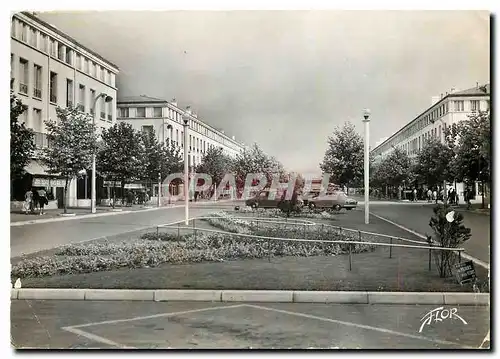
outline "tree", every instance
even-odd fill
[[[10,167],[11,179],[20,178],[24,173],[24,168],[30,161],[33,156],[35,149],[34,138],[34,134],[32,130],[25,127],[25,123],[19,123],[18,120],[19,116],[28,108],[11,92],[10,99],[10,103],[11,107],[10,116],[11,133],[10,134]]]
[[[145,149],[142,134],[134,130],[129,123],[120,122],[102,132],[101,136],[100,149],[98,153],[97,160],[98,171],[107,179],[113,181],[113,209],[115,205],[115,186],[118,181],[120,183],[122,192],[122,204],[124,199],[124,187],[127,182],[140,179],[145,171]]]
[[[232,163],[232,158],[225,154],[224,153],[221,147],[210,147],[206,152],[196,170],[197,173],[203,173],[207,174],[211,176],[213,185],[218,186],[224,177],[230,170]]]
[[[322,171],[331,175],[330,179],[338,185],[347,187],[347,190],[354,185],[359,183],[363,180],[364,162],[364,144],[362,138],[355,130],[354,126],[347,121],[342,128],[337,127],[334,131],[333,136],[328,136],[328,146],[323,161],[320,165]]]
[[[406,153],[398,148],[394,148],[392,152],[379,163],[378,165],[374,166],[372,177],[373,187],[382,188],[388,186],[388,187],[397,188],[405,183],[411,183],[414,177],[412,171],[413,167],[410,159]]]
[[[48,173],[56,173],[65,178],[64,197],[64,213],[67,213],[67,191],[69,183],[73,178],[79,177],[81,172],[91,167],[93,153],[96,151],[96,144],[97,138],[91,117],[87,114],[79,112],[76,108],[70,108],[64,109],[57,107],[56,110],[58,122],[49,121],[45,121],[48,132],[47,136],[51,146],[48,148],[44,148],[42,155],[42,162],[46,164],[49,168]]]
[[[284,170],[283,165],[275,158],[268,155],[255,143],[252,147],[246,148],[239,154],[236,157],[232,164],[232,169],[235,175],[236,184],[239,190],[244,186],[247,175],[253,173],[264,174],[267,180],[267,186],[269,187],[273,179],[273,175],[277,173],[282,177]]]
[[[434,231],[434,242],[437,242],[439,247],[444,248],[457,248],[471,237],[471,230],[463,225],[463,214],[454,212],[450,214],[447,205],[438,205],[433,210],[434,214],[431,218],[429,224]],[[441,278],[449,277],[452,273],[452,269],[456,262],[456,253],[448,250],[435,250],[434,254],[439,274]],[[433,244],[432,237],[428,236],[427,239],[429,244]],[[452,220],[451,223],[446,219],[447,213]]]
[[[449,146],[453,148],[455,153],[454,159],[452,163],[456,178],[458,180],[470,183],[477,181],[485,182],[490,184],[491,172],[491,123],[489,111],[470,114],[468,119],[452,125],[445,133]],[[483,205],[484,207],[484,190],[483,192]]]
[[[418,154],[414,170],[419,182],[425,182],[429,187],[433,187],[439,185],[446,180],[453,180],[455,176],[453,169],[452,163],[454,156],[454,152],[452,148],[446,144],[441,143],[438,138],[430,138],[424,145],[423,149]]]
[[[158,173],[160,173],[160,178],[161,182],[171,173],[180,171],[182,167],[182,162],[183,160],[180,154],[180,149],[171,145],[170,143],[166,144],[160,143],[157,139],[154,129],[152,132],[147,132],[142,134],[142,139],[144,146],[143,172],[142,179],[150,182],[151,183],[158,181]]]

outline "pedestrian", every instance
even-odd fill
[[[48,201],[47,194],[44,188],[41,189],[37,191],[38,195],[38,202],[40,210],[39,215],[43,215],[44,213],[44,206],[47,205],[48,205]]]
[[[413,197],[414,201],[417,201],[417,190],[418,189],[414,188],[413,193]]]
[[[437,205],[437,191],[438,190],[434,189],[433,194],[433,199]]]
[[[432,202],[432,192],[430,188],[429,188],[427,192],[427,198],[429,203]]]
[[[448,191],[448,202],[449,204],[453,204],[453,191],[454,190],[450,189]]]
[[[30,187],[25,194],[25,201],[23,205],[23,210],[24,210],[26,215],[33,212],[33,193]]]

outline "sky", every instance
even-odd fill
[[[288,170],[302,172],[318,172],[327,144],[327,138],[338,127],[350,120],[363,137],[362,115],[365,108],[371,109],[370,146],[389,136],[430,106],[432,97],[448,91],[452,88],[463,89],[490,82],[490,13],[477,11],[379,11],[303,10],[299,11],[166,11],[146,12],[124,11],[102,12],[61,12],[39,13],[40,18],[52,24],[119,66],[120,72],[117,78],[118,98],[143,94],[168,100],[176,98],[180,107],[191,106],[201,120],[223,130],[245,144],[257,143],[269,154],[281,161]]]

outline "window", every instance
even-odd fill
[[[439,125],[439,139],[441,139],[441,125]]]
[[[15,75],[14,70],[15,58],[13,54],[11,54],[11,66],[10,75],[11,73],[10,89],[12,90],[14,89]]]
[[[99,67],[100,69],[100,78],[104,83],[106,79],[105,78],[105,74],[106,72],[104,68]]]
[[[154,110],[154,117],[162,117],[162,108],[160,107],[156,107],[152,110]]]
[[[136,110],[136,117],[140,117],[144,118],[145,116],[145,108],[143,107],[138,107]]]
[[[43,112],[39,109],[33,108],[33,124],[32,124],[34,128],[41,128],[42,124],[42,119],[41,112]]]
[[[78,70],[81,70],[81,56],[78,54],[75,55],[76,59],[75,58],[76,63],[75,65]]]
[[[119,109],[120,111],[120,117],[125,117],[125,118],[129,117],[129,108],[121,108]]]
[[[177,128],[176,130],[176,140],[175,142],[177,146],[179,143],[179,132]]]
[[[95,77],[95,67],[94,63],[89,60],[89,73],[90,75]]]
[[[100,116],[101,120],[105,120],[106,118],[106,106],[105,97],[100,97]]]
[[[16,30],[17,20],[13,19],[12,19],[11,24],[11,35],[12,37],[16,37]]]
[[[40,33],[39,49],[44,52],[47,52],[47,36],[43,34]]]
[[[94,89],[90,89],[90,102],[91,100],[93,104],[95,100],[95,91]],[[91,107],[90,110],[90,114],[94,115],[95,108],[93,107]]]
[[[82,112],[85,112],[85,103],[86,101],[85,96],[86,92],[85,91],[86,89],[84,85],[80,84],[79,87],[78,106],[78,110]]]
[[[66,94],[67,101],[66,104],[67,107],[72,107],[73,105],[73,81],[69,79],[67,79]]]
[[[115,86],[115,75],[112,73],[110,73],[110,83],[108,83],[112,86]]]
[[[29,32],[30,34],[30,38],[29,42],[31,46],[36,47],[37,47],[37,32],[32,28],[31,27]]]
[[[455,105],[455,111],[462,112],[460,111],[464,111],[464,101],[462,100],[460,101],[454,101]]]
[[[34,64],[34,85],[33,96],[37,98],[41,98],[42,96],[42,67],[36,64]]]
[[[141,132],[145,134],[152,135],[153,133],[153,126],[151,125],[143,125],[141,129],[143,131]]]
[[[27,42],[27,25],[23,23],[20,23],[21,33],[21,41]]]
[[[111,122],[113,118],[113,100],[109,100],[111,101],[107,102],[108,109],[107,112],[107,118],[109,122]]]
[[[22,58],[20,58],[20,62],[19,75],[20,79],[19,86],[19,92],[24,94],[28,94],[29,73],[28,65],[28,61]]]
[[[58,50],[58,59],[62,61],[66,60],[65,59],[65,46],[60,44],[59,43]]]
[[[480,105],[478,100],[472,100],[471,103],[471,111],[476,112],[474,111],[479,111],[480,109]]]
[[[53,72],[50,72],[50,102],[55,103],[57,103],[57,74]]]
[[[88,59],[84,58],[84,71],[85,73],[89,73],[89,63]]]
[[[66,63],[70,65],[74,64],[73,63],[73,50],[72,50],[68,48],[66,50],[65,59]]]
[[[57,43],[54,39],[50,39],[50,54],[52,57],[56,57],[57,53]]]

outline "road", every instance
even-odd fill
[[[178,221],[184,219],[184,206],[179,206],[144,212],[138,212],[101,217],[74,219],[66,221],[33,224],[11,227],[11,258],[67,244],[75,243],[105,236],[113,236],[121,233],[134,231],[162,224]],[[204,215],[222,209],[232,208],[239,202],[223,202],[216,204],[191,204],[189,216],[194,217]]]
[[[373,201],[370,205],[370,212],[383,217],[414,231],[424,235],[433,233],[429,225],[429,221],[433,213],[433,204],[408,204],[404,203],[384,204],[378,204]],[[464,219],[463,223],[466,227],[471,228],[471,238],[462,246],[466,249],[466,253],[486,263],[490,263],[490,216],[482,214],[470,212],[462,212]]]
[[[251,304],[187,302],[163,302],[35,301],[19,300],[11,303],[11,334],[13,346],[20,348],[72,349],[97,348],[110,349],[129,348],[152,349],[158,348],[235,349],[256,348],[279,349],[298,348],[333,349],[448,349],[479,348],[489,330],[489,306],[462,306],[455,309],[462,319],[447,319],[424,326],[420,332],[423,317],[437,306],[419,305],[310,304],[304,303],[259,303]],[[445,306],[449,311],[453,307]]]

